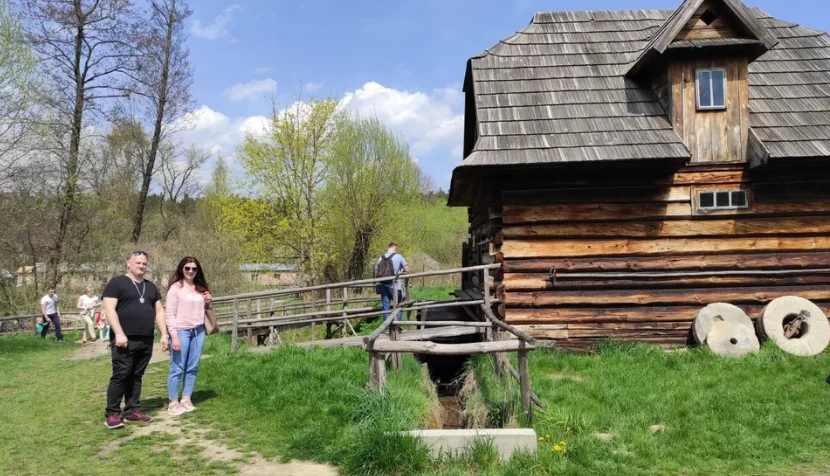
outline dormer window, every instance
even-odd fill
[[[698,69],[696,81],[697,99],[697,110],[719,110],[726,109],[726,99],[725,95],[726,87],[726,79],[725,70],[721,68],[716,68],[712,69]]]

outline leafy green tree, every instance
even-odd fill
[[[240,149],[238,156],[244,167],[247,179],[259,198],[270,204],[273,210],[280,210],[285,218],[275,237],[276,244],[296,259],[308,282],[312,282],[321,271],[318,256],[322,238],[321,222],[324,211],[322,206],[320,193],[327,177],[338,114],[337,101],[326,99],[307,102],[298,101],[291,107],[285,110],[278,110],[274,105],[271,121],[264,136],[247,135]]]
[[[332,148],[332,157],[325,189],[327,215],[329,219],[330,243],[340,242],[339,254],[344,258],[346,278],[351,279],[363,279],[367,267],[368,253],[375,239],[388,229],[406,226],[396,219],[396,210],[416,202],[425,188],[426,183],[417,165],[412,158],[406,141],[389,130],[376,117],[343,116],[338,123]]]

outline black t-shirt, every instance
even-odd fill
[[[162,299],[158,288],[150,281],[146,279],[140,283],[136,283],[125,274],[111,279],[106,286],[103,293],[104,298],[117,298],[116,310],[120,324],[126,336],[153,336],[155,323],[155,304]],[[144,299],[143,304],[141,300],[142,294]],[[111,338],[115,335],[111,332]]]

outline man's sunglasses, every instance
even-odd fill
[[[148,253],[145,251],[138,250],[133,252],[132,251],[132,256],[143,256],[148,257]]]

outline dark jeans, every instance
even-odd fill
[[[128,336],[128,344],[126,348],[116,347],[114,338],[111,343],[112,367],[113,371],[107,391],[107,404],[105,412],[105,416],[116,414],[121,414],[121,405],[122,397],[125,401],[124,414],[128,415],[134,411],[140,410],[140,398],[143,375],[152,356],[153,336]]]
[[[56,340],[62,342],[63,338],[60,319],[57,314],[47,314],[48,320],[44,317],[43,322],[47,322],[51,321],[54,325],[55,328]],[[49,328],[48,326],[43,329],[42,333],[42,337],[46,337]]]
[[[394,298],[393,293],[393,287],[385,285],[379,285],[380,290],[382,305],[383,310],[386,311],[390,310],[392,306],[392,302]],[[397,290],[397,301],[399,305],[403,300],[402,290]],[[383,319],[385,320],[389,318],[389,313],[383,313]],[[395,317],[400,320],[401,316],[400,311]]]

